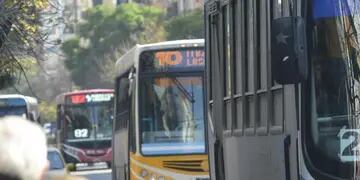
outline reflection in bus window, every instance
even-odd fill
[[[94,108],[96,109],[95,111],[97,115],[98,128],[97,133],[97,138],[111,138],[112,136],[112,126],[113,114],[113,110],[112,106],[108,106],[102,105],[103,106],[98,106]],[[111,103],[110,105],[112,105]]]
[[[142,146],[142,153],[146,155],[161,154],[172,154],[205,153],[204,132],[203,87],[202,77],[178,77],[176,78],[145,78],[141,96],[141,124]]]

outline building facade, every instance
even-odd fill
[[[74,36],[78,29],[78,24],[83,21],[85,13],[84,12],[90,8],[91,8],[98,5],[104,4],[110,6],[115,6],[117,5],[119,0],[62,0],[64,5],[64,21],[65,25],[64,34],[64,38],[65,40],[70,38]]]

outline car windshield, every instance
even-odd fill
[[[205,152],[204,127],[204,122],[203,85],[201,77],[175,77],[173,78],[143,78],[142,82],[140,107],[141,115],[141,135],[142,139],[141,150],[144,155],[173,154],[184,154],[203,153]]]
[[[47,156],[47,158],[49,162],[49,170],[65,169],[64,168],[64,163],[59,153],[55,151],[48,151]]]
[[[312,57],[311,100],[311,121],[310,125],[311,137],[308,146],[312,163],[318,168],[332,176],[349,179],[358,178],[358,171],[354,171],[360,162],[358,138],[360,134],[359,103],[360,83],[359,85],[360,71],[360,48],[359,44],[360,30],[360,1],[346,0],[325,1],[319,0],[313,0],[313,26],[312,36],[313,38]]]

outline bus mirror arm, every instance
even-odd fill
[[[134,81],[135,77],[134,72],[136,70],[132,69],[130,72],[128,77],[129,81],[128,96],[132,96],[131,95],[135,86]]]
[[[296,84],[301,82],[307,79],[308,73],[308,69],[306,33],[305,23],[303,17],[285,17],[276,19],[272,20],[271,37],[271,59],[272,75],[275,81],[280,84]]]

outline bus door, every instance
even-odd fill
[[[128,170],[129,166],[128,149],[128,138],[130,113],[130,109],[131,99],[129,94],[130,82],[129,77],[129,73],[126,73],[119,78],[118,78],[116,83],[115,114],[115,118],[113,132],[113,145],[112,143],[113,149],[113,164],[112,168],[113,172],[113,180],[122,179],[129,179]]]

